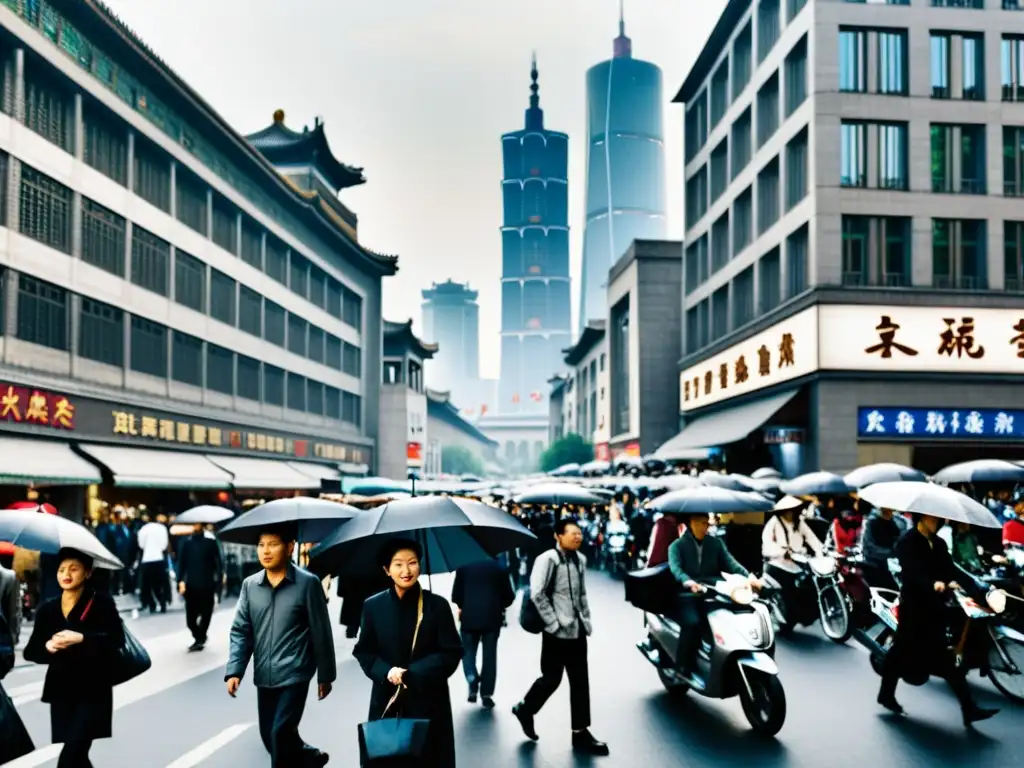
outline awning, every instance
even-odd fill
[[[320,480],[297,470],[285,461],[230,456],[208,455],[208,460],[233,476],[230,482],[235,489],[250,490],[319,490],[321,486]]]
[[[100,484],[102,480],[99,469],[73,452],[70,444],[54,441],[2,437],[0,441],[0,485],[81,485]]]
[[[668,460],[706,457],[708,448],[727,445],[741,440],[760,427],[797,395],[799,388],[794,388],[777,394],[703,416],[697,418],[655,452],[657,458]],[[693,454],[704,451],[703,456]]]
[[[322,481],[331,481],[336,482],[340,480],[340,474],[337,469],[322,464],[299,462],[286,462],[289,466],[303,474]]]
[[[114,477],[115,485],[122,487],[142,487],[196,490],[218,490],[231,488],[231,476],[212,464],[201,454],[182,451],[172,451],[97,445],[81,445],[81,449],[108,469]]]

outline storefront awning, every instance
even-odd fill
[[[113,476],[115,485],[122,487],[141,487],[198,490],[218,490],[231,488],[231,476],[214,465],[201,454],[184,452],[95,445],[82,445],[81,449],[108,469]]]
[[[292,467],[288,462],[276,460],[229,456],[207,455],[209,460],[232,476],[231,485],[237,490],[319,490],[321,486],[320,479],[303,473]]]
[[[340,472],[336,469],[322,464],[299,462],[287,462],[289,466],[303,474],[322,481],[332,481],[336,482],[340,480]]]
[[[0,485],[86,485],[102,483],[99,469],[75,453],[68,443],[53,441],[2,437],[0,441]]]
[[[697,418],[655,452],[656,457],[664,460],[702,458],[693,453],[704,450],[704,458],[707,454],[706,449],[730,444],[741,440],[760,427],[797,395],[798,387],[777,394]]]

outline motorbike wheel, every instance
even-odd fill
[[[1019,703],[1024,702],[1024,644],[1010,640],[1003,640],[1001,644],[1003,650],[1013,663],[1020,671],[1016,673],[1003,669],[1004,664],[1001,655],[993,643],[990,647],[988,653],[988,676],[996,688],[1008,698]]]
[[[744,685],[740,687],[740,697],[745,716],[753,729],[762,736],[773,737],[780,731],[784,723],[787,709],[784,688],[777,676],[754,672],[748,672],[747,678],[752,696]]]
[[[877,654],[870,654],[870,663],[873,670],[877,675],[881,676],[883,675],[884,657]]]
[[[781,593],[775,592],[768,597],[769,611],[771,616],[773,628],[775,633],[784,637],[788,637],[792,635],[795,628],[788,620],[784,601]]]
[[[819,598],[819,606],[822,629],[827,637],[837,644],[845,644],[851,636],[853,631],[853,625],[848,605],[839,591],[837,587],[829,587],[822,592]]]
[[[657,669],[658,675],[661,682],[667,691],[674,696],[684,697],[690,690],[689,686],[684,683],[681,683],[670,677],[665,670]]]

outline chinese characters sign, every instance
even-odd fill
[[[0,419],[6,422],[65,430],[75,430],[75,404],[67,395],[0,382]]]
[[[980,439],[991,440],[1018,440],[1024,437],[1024,410],[986,409],[945,409],[912,407],[861,407],[858,411],[858,436],[869,438],[935,440],[949,439],[968,440]]]

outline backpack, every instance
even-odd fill
[[[530,634],[541,634],[544,630],[546,625],[532,599],[531,589],[528,585],[523,591],[519,620],[520,626]],[[550,601],[553,597],[557,570],[559,563],[556,563],[550,574],[548,583],[543,592]],[[568,562],[566,558],[559,556],[560,564],[564,564],[568,570]],[[577,559],[576,566],[582,584],[582,573]]]

